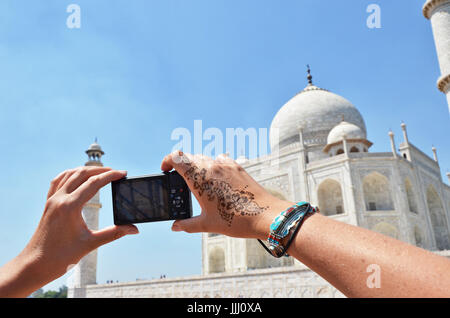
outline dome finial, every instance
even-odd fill
[[[309,63],[307,66],[307,71],[308,75],[307,77],[309,85],[313,85],[311,71]]]

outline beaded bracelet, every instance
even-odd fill
[[[269,248],[260,240],[258,239],[260,243],[268,253],[277,258],[284,256],[289,256],[286,252],[290,246],[293,240],[307,215],[320,211],[317,207],[313,207],[307,202],[302,201],[285,210],[278,216],[274,220],[270,227],[270,233],[268,238]],[[292,232],[287,243],[284,247],[281,242],[291,232]]]

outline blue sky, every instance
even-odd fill
[[[391,128],[396,135],[397,146],[402,140],[400,122],[407,122],[410,141],[430,156],[432,144],[437,148],[443,176],[450,167],[449,112],[445,96],[436,89],[436,81],[440,74],[430,23],[421,14],[422,0],[371,1],[297,0],[276,1],[262,0],[132,0],[74,0],[70,1],[52,0],[41,1],[3,0],[0,4],[0,161],[3,177],[0,186],[1,246],[0,265],[19,253],[31,236],[40,218],[50,180],[63,170],[85,164],[86,158],[84,151],[96,137],[106,153],[104,165],[127,170],[132,176],[158,172],[161,160],[176,143],[170,139],[171,132],[178,127],[193,129],[194,120],[202,119],[204,128],[268,128],[278,109],[306,85],[305,64],[311,64],[315,84],[348,98],[360,111],[366,122],[369,138],[374,144],[371,151],[390,151],[388,132]],[[100,249],[98,263],[98,283],[108,280],[132,281],[138,278],[150,279],[165,274],[169,277],[201,274],[201,236],[170,232],[170,222],[139,225],[141,234],[120,240]],[[100,227],[112,224],[110,186],[100,191],[103,208],[100,215]],[[366,7],[372,3],[380,4],[382,29],[368,29]],[[81,6],[81,29],[68,29],[66,8],[71,2]],[[56,289],[67,280],[63,278],[45,287]]]

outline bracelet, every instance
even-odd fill
[[[288,256],[287,251],[300,228],[306,216],[320,211],[317,207],[313,207],[307,202],[302,201],[285,210],[278,216],[274,220],[270,226],[270,233],[268,239],[269,249],[261,240],[257,239],[268,253],[277,258],[284,256]],[[284,247],[281,241],[291,233],[288,241]]]

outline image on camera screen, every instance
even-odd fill
[[[146,180],[131,180],[127,182],[118,183],[116,190],[115,203],[117,211],[116,216],[117,220],[123,223],[137,223],[152,220],[164,220],[169,218],[167,207],[167,193],[162,178],[157,178],[150,181]]]

